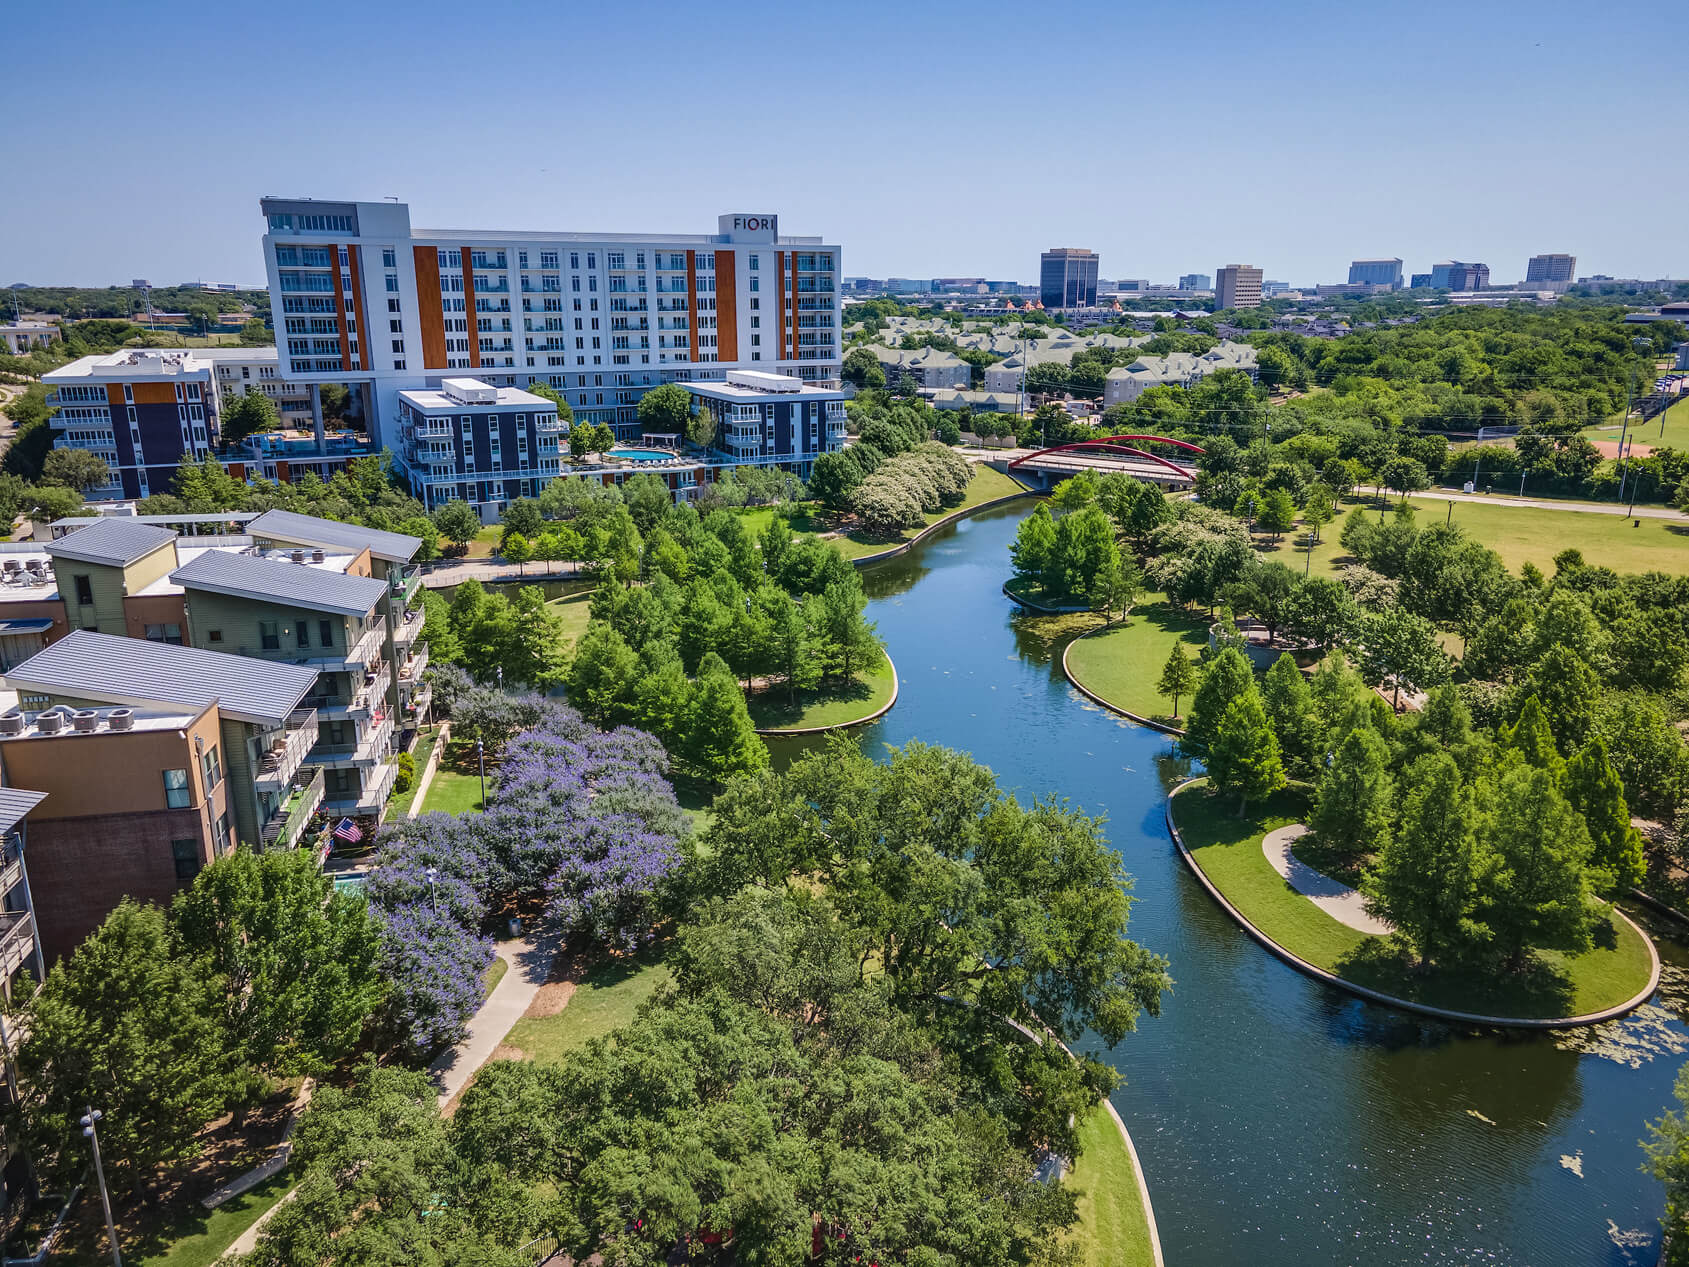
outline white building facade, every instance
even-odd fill
[[[841,363],[841,250],[817,237],[783,236],[773,214],[723,214],[714,233],[685,235],[413,229],[407,204],[265,198],[263,247],[283,378],[306,384],[344,383],[362,394],[372,440],[406,464],[401,392],[437,392],[445,378],[472,378],[497,389],[520,389],[537,380],[562,393],[580,421],[607,424],[629,439],[635,436],[637,403],[647,389],[664,383],[723,382],[729,368],[758,369],[821,386],[836,386]],[[512,462],[508,471],[484,474],[521,478]]]

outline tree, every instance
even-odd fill
[[[862,469],[844,452],[823,453],[814,460],[809,483],[810,493],[824,506],[836,512],[850,507],[853,494],[863,481]]]
[[[1389,459],[1380,476],[1385,487],[1402,495],[1405,503],[1407,493],[1428,488],[1430,484],[1429,475],[1424,464],[1414,458],[1400,456]]]
[[[1592,903],[1588,862],[1592,847],[1585,823],[1558,790],[1552,771],[1516,764],[1500,773],[1477,797],[1483,815],[1480,829],[1495,853],[1495,864],[1484,892],[1483,918],[1494,932],[1494,944],[1510,968],[1519,969],[1528,948],[1541,946],[1580,952],[1591,945],[1591,922],[1605,914]]]
[[[921,504],[908,482],[894,473],[879,471],[866,479],[853,496],[851,505],[866,530],[877,535],[891,537],[907,529],[922,526],[925,522]]]
[[[1478,916],[1478,897],[1486,876],[1486,858],[1473,829],[1477,818],[1470,789],[1464,783],[1453,758],[1446,751],[1423,755],[1410,767],[1406,781],[1407,795],[1400,831],[1379,850],[1361,885],[1368,913],[1393,925],[1394,931],[1423,961],[1434,963],[1471,956],[1488,942],[1491,933]]]
[[[1092,577],[1086,593],[1087,601],[1092,610],[1100,612],[1107,622],[1110,611],[1119,611],[1121,619],[1125,619],[1142,590],[1143,577],[1135,562],[1123,556],[1120,550],[1111,542],[1110,547],[1104,554],[1102,562]]]
[[[1387,843],[1394,809],[1395,785],[1389,773],[1389,752],[1382,738],[1371,727],[1362,725],[1352,730],[1339,746],[1320,782],[1316,807],[1308,824],[1329,845],[1353,856],[1380,849]]]
[[[795,706],[799,690],[813,686],[820,677],[820,667],[813,656],[814,640],[802,606],[791,596],[772,586],[766,586],[758,592],[755,600],[765,618],[768,641],[765,656],[771,678],[785,685],[788,702]]]
[[[1310,548],[1321,540],[1321,529],[1333,519],[1335,494],[1324,482],[1315,484],[1309,492],[1302,513],[1302,519],[1308,531]]]
[[[885,373],[872,351],[866,347],[855,347],[845,356],[841,372],[841,380],[851,384],[859,391],[865,389],[882,390],[886,385]]]
[[[1179,717],[1178,702],[1181,697],[1190,694],[1196,687],[1199,680],[1195,661],[1186,655],[1182,642],[1175,642],[1166,661],[1157,685],[1157,693],[1172,698],[1172,719],[1177,721]]]
[[[610,624],[592,621],[579,642],[568,677],[567,690],[570,701],[585,714],[604,727],[624,720],[640,669],[639,658]]]
[[[1266,627],[1270,639],[1275,638],[1293,605],[1302,581],[1287,565],[1274,561],[1261,564],[1248,570],[1242,579],[1227,588],[1226,595],[1231,605],[1259,618]]]
[[[1263,497],[1257,520],[1257,527],[1277,539],[1294,528],[1296,516],[1295,502],[1288,491],[1280,488],[1268,491]]]
[[[563,681],[567,672],[563,633],[563,618],[558,610],[548,605],[540,588],[523,586],[510,603],[510,639],[502,663],[505,679],[513,684],[518,682],[527,683],[542,692]]]
[[[83,495],[92,489],[106,484],[110,478],[108,465],[103,458],[87,450],[56,448],[47,454],[44,461],[42,479],[44,484],[62,486]]]
[[[505,562],[517,564],[520,568],[534,557],[533,547],[529,540],[519,532],[506,533],[501,550]]]
[[[1019,525],[1015,541],[1009,549],[1016,577],[1042,585],[1043,579],[1052,568],[1056,545],[1056,525],[1047,505],[1041,502]]]
[[[1438,641],[1435,628],[1430,622],[1399,607],[1393,606],[1362,620],[1359,631],[1360,668],[1369,683],[1375,685],[1390,683],[1393,688],[1393,704],[1399,708],[1401,689],[1425,690],[1448,681],[1452,673],[1450,660]]]
[[[1225,647],[1207,661],[1191,707],[1183,744],[1200,752],[1209,750],[1217,737],[1220,722],[1233,701],[1253,689],[1253,674],[1248,658],[1234,647]]]
[[[1279,741],[1281,752],[1292,772],[1305,777],[1316,771],[1321,754],[1320,727],[1310,685],[1289,654],[1284,652],[1270,668],[1260,684],[1263,707]]]
[[[1593,843],[1590,862],[1596,887],[1605,890],[1626,890],[1640,883],[1645,873],[1642,836],[1631,824],[1631,812],[1625,798],[1625,788],[1608,757],[1607,746],[1597,737],[1566,763],[1563,786],[1567,800],[1584,821]]]
[[[1522,688],[1540,701],[1549,727],[1562,755],[1568,756],[1583,746],[1593,729],[1596,704],[1601,692],[1601,684],[1594,671],[1581,657],[1562,645],[1557,644],[1548,650],[1528,674]]]
[[[273,335],[262,319],[254,317],[245,322],[242,326],[239,337],[240,345],[247,347],[270,346],[274,341]]]
[[[1345,640],[1360,618],[1360,612],[1340,582],[1325,578],[1308,577],[1294,588],[1285,607],[1283,619],[1288,632],[1319,647],[1329,647]]]
[[[718,432],[718,421],[714,410],[706,404],[700,404],[699,408],[689,417],[686,430],[686,438],[694,444],[706,449],[712,446]]]
[[[1237,792],[1239,799],[1238,815],[1243,814],[1250,800],[1262,800],[1286,784],[1278,744],[1267,721],[1258,693],[1252,687],[1231,702],[1221,719],[1216,737],[1204,763],[1216,792]]]
[[[307,849],[257,855],[243,849],[212,862],[173,903],[170,917],[185,952],[207,963],[224,983],[229,1033],[244,1062],[277,1075],[324,1072],[353,1053],[386,992],[378,971],[378,931],[369,916],[364,898],[335,888]]]
[[[237,397],[223,413],[220,422],[220,435],[226,444],[237,444],[249,435],[279,429],[281,422],[280,412],[273,400],[261,391],[250,389]]]
[[[650,389],[641,397],[637,409],[638,421],[643,434],[682,435],[686,433],[691,413],[693,396],[677,383],[666,383]]]
[[[1657,1120],[1648,1124],[1649,1139],[1643,1143],[1649,1172],[1665,1186],[1666,1205],[1662,1223],[1666,1232],[1664,1252],[1659,1267],[1686,1267],[1689,1263],[1689,1064],[1679,1070],[1674,1085],[1675,1098],[1684,1112],[1668,1111]]]
[[[501,515],[502,536],[506,538],[513,533],[518,533],[532,540],[544,532],[544,517],[540,502],[537,498],[521,497],[508,503]]]
[[[679,754],[705,777],[722,784],[735,775],[748,774],[766,767],[769,759],[767,748],[756,733],[739,686],[726,662],[712,651],[703,657],[688,701],[684,735]]]
[[[323,383],[319,389],[320,405],[325,421],[340,424],[346,421],[351,402],[351,393],[345,385],[337,383]]]
[[[531,378],[525,390],[548,401],[555,407],[559,421],[567,431],[574,417],[572,408],[563,394],[542,380]]]
[[[433,522],[425,516],[416,516],[399,522],[398,531],[405,535],[415,537],[421,542],[414,560],[419,563],[430,562],[439,557],[440,532]]]
[[[475,538],[482,526],[479,516],[467,502],[453,499],[434,511],[433,520],[441,535],[461,552],[466,551],[468,543]]]
[[[631,477],[622,485],[622,494],[629,513],[641,534],[649,534],[673,504],[671,492],[662,477],[650,472],[642,472]]]
[[[876,663],[883,648],[874,625],[863,617],[867,599],[859,582],[853,575],[850,582],[836,581],[828,584],[821,595],[817,632],[819,642],[831,671],[848,680],[862,669]]]
[[[81,1152],[65,1145],[81,1131],[77,1121],[91,1103],[105,1112],[99,1137],[113,1183],[126,1189],[140,1182],[156,1165],[193,1155],[199,1130],[226,1107],[234,1088],[235,1056],[230,1052],[221,1019],[224,984],[206,961],[174,953],[165,912],[125,899],[69,957],[53,966],[42,989],[26,1003],[20,1029],[25,1036],[18,1053],[22,1117],[40,1165],[56,1155],[72,1174],[84,1164]]]

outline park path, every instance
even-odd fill
[[[1366,913],[1360,892],[1318,871],[1295,858],[1292,852],[1294,842],[1309,831],[1305,825],[1293,824],[1267,832],[1261,845],[1268,862],[1297,892],[1309,898],[1316,906],[1342,923],[1361,932],[1374,935],[1387,935],[1393,931],[1389,924]]]
[[[1670,508],[1658,506],[1638,506],[1628,511],[1624,505],[1527,498],[1497,494],[1470,494],[1437,490],[1415,491],[1411,496],[1415,499],[1435,500],[1462,503],[1475,503],[1505,507],[1520,507],[1597,514],[1629,518],[1664,519],[1689,523],[1689,516]]]

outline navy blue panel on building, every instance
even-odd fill
[[[778,465],[807,479],[815,457],[842,448],[846,426],[842,390],[812,386],[793,376],[749,370],[728,370],[725,382],[689,382],[681,385],[694,397],[694,409],[709,407],[718,419],[714,447],[727,458],[725,465]]]
[[[560,474],[559,438],[563,430],[554,402],[515,388],[495,387],[473,378],[446,378],[437,390],[408,390],[400,392],[399,442],[395,454],[414,494],[431,510],[457,499],[473,505],[486,523],[497,522],[509,501],[538,495],[546,483]]]

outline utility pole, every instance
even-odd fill
[[[107,1188],[97,1136],[96,1124],[104,1115],[99,1111],[88,1105],[88,1112],[80,1119],[84,1135],[91,1140],[95,1168],[106,1222],[114,1267],[122,1267],[122,1261]]]

